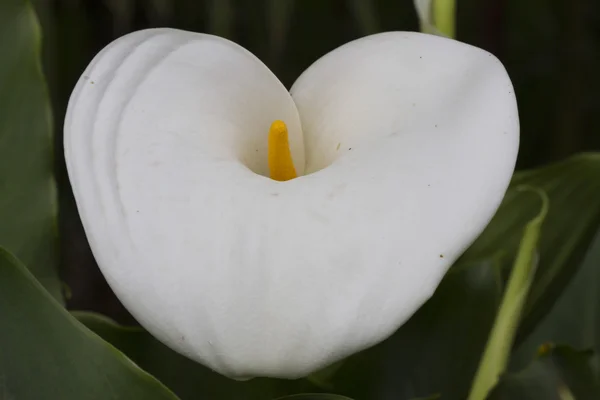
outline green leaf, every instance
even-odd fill
[[[33,8],[23,0],[2,0],[0,4],[0,199],[0,244],[18,256],[51,294],[61,300],[61,285],[56,271],[57,261],[56,223],[57,207],[55,183],[53,173],[53,148],[51,113],[40,61],[40,30]]]
[[[231,380],[208,369],[175,352],[157,340],[142,328],[132,327],[124,327],[101,315],[87,312],[72,312],[75,317],[89,328],[130,357],[134,362],[159,379],[178,395],[182,399],[190,399],[265,400],[296,393],[309,392],[315,392],[315,387],[306,380],[300,380],[294,381],[258,378],[243,382]]]
[[[500,375],[506,370],[513,342],[525,302],[531,286],[537,263],[536,253],[542,226],[548,212],[549,202],[545,192],[537,191],[542,201],[542,208],[538,215],[531,221],[526,226],[508,284],[485,350],[469,396],[469,400],[484,400],[491,389],[495,386]]]
[[[158,381],[137,366],[121,353],[82,325],[74,318],[46,291],[26,268],[12,255],[0,247],[0,312],[2,327],[0,331],[0,398],[24,400],[137,399],[177,399],[174,395]]]
[[[490,400],[565,400],[578,399],[584,400],[600,399],[600,386],[595,372],[591,366],[591,362],[595,355],[590,351],[577,351],[565,346],[550,347],[543,350],[541,355],[534,360],[525,370],[504,376],[488,398]]]
[[[600,353],[600,235],[597,235],[581,266],[556,303],[535,329],[516,350],[511,359],[511,370],[520,370],[530,363],[531,359],[541,345],[548,342],[566,344],[574,348],[589,348]]]
[[[516,339],[517,346],[528,336],[540,321],[549,311],[579,269],[587,251],[600,227],[600,154],[582,154],[543,168],[516,173],[502,205],[493,219],[484,232],[459,261],[459,263],[470,262],[487,258],[502,250],[506,255],[503,260],[503,271],[509,272],[516,256],[522,231],[527,223],[539,212],[539,200],[530,194],[516,189],[524,185],[539,188],[546,193],[550,201],[550,209],[546,218],[539,245],[539,263]]]
[[[444,399],[465,399],[486,343],[502,293],[502,286],[498,259],[492,259],[478,263],[461,266],[450,271],[446,276],[432,298],[402,327],[391,337],[379,345],[347,359],[330,382],[332,391],[358,399],[383,399],[406,400],[426,397],[440,392]]]

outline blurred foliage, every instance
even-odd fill
[[[600,109],[600,102],[595,94],[600,88],[600,76],[596,73],[600,68],[600,2],[593,0],[496,0],[490,1],[458,0],[458,35],[460,39],[493,52],[505,64],[515,87],[519,105],[522,134],[522,139],[519,164],[524,167],[561,159],[576,152],[600,148],[600,121],[595,117]]]
[[[503,377],[498,385],[489,396],[487,400],[567,400],[571,399],[592,400],[600,398],[600,385],[597,374],[592,365],[592,359],[597,357],[590,351],[578,351],[566,346],[555,347],[549,344],[542,347],[538,355],[526,369],[517,373],[508,374]]]
[[[62,299],[60,282],[57,272],[57,199],[53,171],[52,115],[40,63],[41,41],[41,32],[33,9],[21,0],[2,0],[0,6],[0,146],[3,150],[0,155],[0,244],[16,254],[25,262],[36,277],[56,299]]]

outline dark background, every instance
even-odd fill
[[[44,63],[55,115],[57,177],[60,195],[61,273],[70,291],[69,308],[100,311],[123,322],[132,322],[131,318],[114,297],[95,264],[78,217],[65,169],[62,153],[62,122],[70,93],[81,73],[97,52],[114,39],[131,31],[151,27],[171,27],[200,32],[212,33],[232,39],[258,56],[289,87],[304,69],[327,52],[349,41],[371,33],[394,30],[418,30],[418,20],[411,0],[35,0],[34,4],[43,27]],[[576,152],[600,150],[600,0],[457,0],[457,39],[490,51],[504,63],[513,81],[519,105],[521,124],[521,145],[518,168],[529,168],[564,158]]]

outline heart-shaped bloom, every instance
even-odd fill
[[[234,377],[271,376],[300,377],[389,337],[431,296],[450,265],[482,231],[498,207],[509,182],[518,150],[518,115],[512,85],[502,64],[488,52],[453,40],[417,33],[398,32],[379,34],[350,42],[320,59],[303,74],[288,92],[268,68],[249,52],[226,39],[164,28],[131,33],[106,46],[87,67],[72,94],[65,123],[65,150],[69,174],[86,233],[101,270],[118,297],[146,329],[171,348],[223,374]],[[298,178],[282,182],[269,178],[269,130],[287,128],[290,152]]]

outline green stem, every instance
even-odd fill
[[[434,0],[432,6],[433,22],[438,30],[445,35],[451,38],[455,38],[456,1],[457,0]]]
[[[542,206],[538,215],[528,223],[525,229],[501,304],[477,372],[474,379],[473,384],[468,400],[485,400],[489,393],[497,383],[500,376],[505,370],[523,309],[529,292],[537,264],[537,248],[543,222],[548,212],[549,200],[546,193],[538,189],[532,188],[521,188],[521,190],[533,191],[539,195],[542,201]]]

